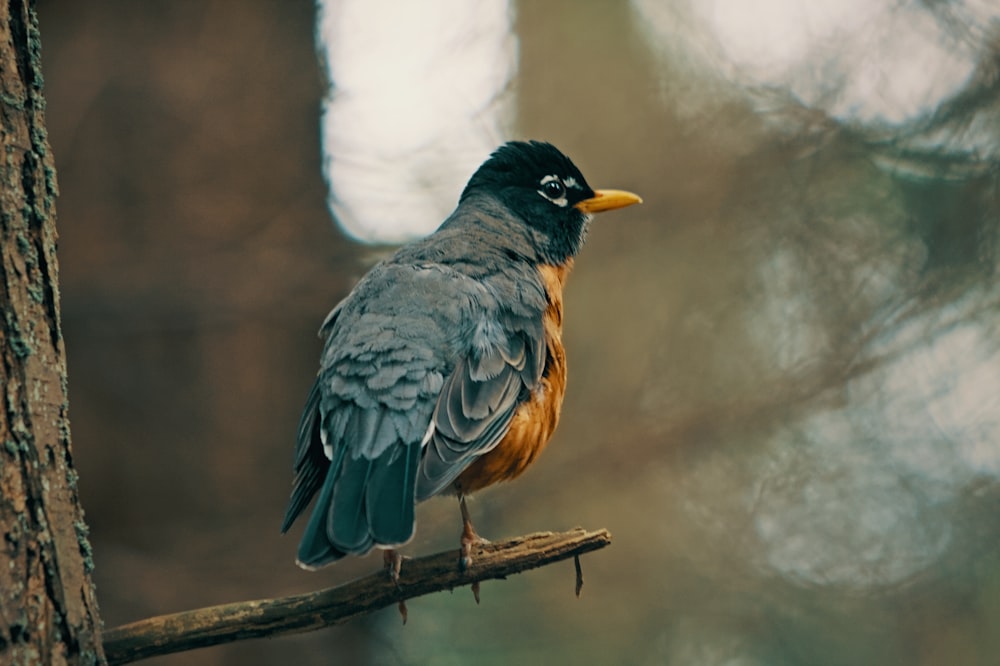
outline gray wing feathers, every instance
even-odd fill
[[[320,566],[349,554],[363,554],[377,544],[391,546],[406,542],[413,535],[415,503],[443,490],[475,459],[501,442],[519,403],[527,398],[543,373],[546,352],[541,320],[545,290],[527,278],[506,283],[510,298],[499,298],[493,287],[440,264],[401,265],[389,263],[374,270],[328,317],[320,331],[327,336],[320,372],[299,427],[295,461],[295,485],[282,528],[286,530],[318,492],[317,501],[300,544],[299,561],[306,566]],[[517,307],[500,312],[498,302]]]
[[[497,445],[506,433],[518,405],[525,400],[540,378],[544,369],[545,349],[544,335],[540,325],[534,327],[524,320],[507,322],[507,326],[484,325],[479,328],[483,336],[476,340],[471,353],[460,361],[446,381],[436,404],[433,416],[434,429],[423,456],[417,487],[417,499],[421,500],[436,494],[452,483],[470,463]]]
[[[346,336],[333,329],[324,356],[324,363],[303,418],[296,458],[297,480],[284,528],[304,509],[313,495],[320,491],[315,508],[304,533],[298,557],[305,566],[319,566],[349,554],[364,554],[377,544],[391,545],[406,542],[412,535],[415,524],[414,516],[416,473],[421,446],[443,379],[435,367],[441,365],[432,352],[386,329],[371,331],[371,322],[360,316]],[[347,311],[341,313],[337,326],[344,321]]]
[[[329,465],[329,461],[324,454],[321,446],[313,446],[314,441],[319,439],[319,404],[321,397],[318,382],[311,389],[298,429],[295,457],[293,468],[295,473],[292,495],[281,528],[281,533],[286,532],[297,517],[305,508],[322,483]]]

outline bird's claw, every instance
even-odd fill
[[[403,626],[407,623],[408,615],[408,610],[405,601],[398,601],[398,610],[400,614],[402,621]]]
[[[461,540],[461,544],[460,571],[467,571],[471,566],[473,562],[472,552],[474,547],[485,545],[491,543],[486,539],[481,537],[472,529],[471,524],[466,524]]]
[[[392,582],[398,587],[402,562],[409,557],[404,556],[394,549],[388,549],[383,551],[384,566]]]
[[[383,551],[383,557],[384,565],[390,579],[397,588],[399,587],[400,572],[403,559],[409,559],[409,557],[401,554],[396,549],[387,549]],[[404,625],[407,623],[408,615],[408,611],[405,600],[399,600],[397,607]]]

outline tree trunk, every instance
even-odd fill
[[[65,352],[60,323],[54,200],[57,186],[45,128],[38,22],[32,0],[10,0],[0,4],[0,120],[4,159],[0,171],[0,304],[3,310],[0,331],[0,534],[0,664],[104,664],[97,605],[90,573],[93,565],[70,452]]]

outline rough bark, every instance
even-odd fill
[[[235,641],[315,630],[342,623],[396,603],[406,620],[405,599],[471,584],[479,602],[478,581],[497,579],[573,557],[576,565],[576,593],[578,597],[583,583],[579,555],[610,545],[611,535],[605,530],[590,532],[579,529],[567,533],[539,533],[481,545],[474,554],[473,565],[466,571],[459,571],[459,550],[404,561],[398,581],[394,583],[384,571],[334,588],[287,597],[231,603],[146,619],[107,631],[105,647],[110,664],[123,664],[147,658]]]
[[[57,192],[55,172],[45,130],[39,31],[34,5],[30,0],[10,0],[0,3],[0,131],[4,152],[0,181],[0,390],[0,534],[0,664],[104,664],[97,604],[90,574],[93,564],[70,451],[65,352],[60,323],[54,200]]]

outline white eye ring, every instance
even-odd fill
[[[566,187],[561,179],[554,175],[544,176],[540,183],[541,187],[538,193],[555,204],[564,207],[569,203],[566,197]]]

